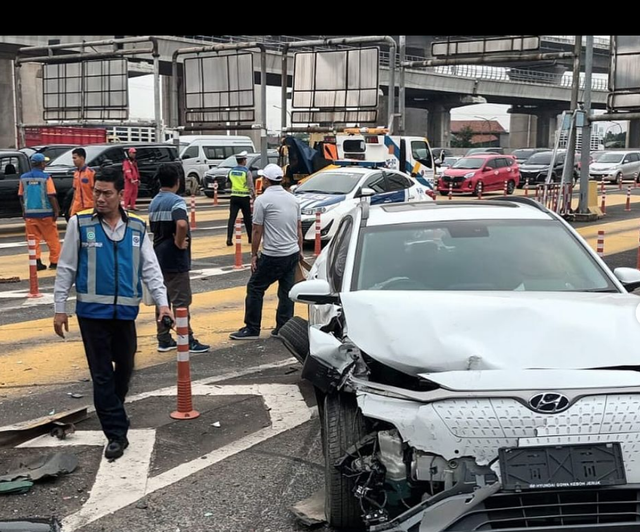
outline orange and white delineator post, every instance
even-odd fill
[[[631,187],[629,186],[627,186],[627,192],[625,208],[625,212],[630,212],[631,210]]]
[[[170,417],[174,419],[193,419],[199,417],[200,413],[193,409],[192,397],[189,352],[189,335],[188,312],[188,308],[176,308],[177,355],[177,363],[178,367],[177,384],[177,410],[171,413]]]
[[[39,292],[37,268],[36,249],[36,241],[34,235],[28,235],[29,272],[30,282],[30,286],[28,298],[36,298],[43,297],[43,294]]]
[[[218,185],[217,181],[214,181],[213,185],[214,193],[213,200],[213,204],[214,206],[218,206],[219,205],[218,198]]]
[[[315,227],[315,235],[314,256],[316,257],[320,255],[321,251],[321,214],[320,210],[316,210]]]
[[[452,200],[453,185],[454,184],[450,182],[449,184],[448,199],[448,200]]]
[[[190,229],[192,230],[196,229],[196,208],[195,195],[191,194],[190,217]]]
[[[243,218],[237,218],[235,225],[235,260],[234,269],[243,269],[242,252],[242,230]]]
[[[598,230],[597,237],[597,242],[596,251],[598,255],[600,258],[604,258],[604,239],[605,231],[603,230]]]

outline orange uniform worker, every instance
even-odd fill
[[[92,209],[94,206],[94,197],[93,192],[95,177],[95,171],[86,165],[86,150],[83,148],[76,148],[72,150],[72,159],[75,167],[73,184],[74,194],[69,216],[72,216],[83,210]]]
[[[125,182],[124,197],[124,207],[133,211],[136,211],[136,203],[140,179],[140,175],[136,159],[136,149],[132,147],[127,150],[127,157],[123,163],[123,170]]]
[[[56,269],[61,249],[56,222],[60,212],[54,184],[50,176],[44,170],[46,158],[42,153],[36,153],[31,156],[32,170],[20,176],[19,192],[27,234],[35,237],[37,266],[37,270],[43,270],[47,268],[41,261],[40,240],[45,240],[49,248],[50,269]]]

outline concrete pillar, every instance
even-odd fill
[[[626,147],[636,149],[640,147],[640,120],[630,120],[629,125],[627,130],[626,141]]]
[[[13,61],[9,59],[0,59],[0,147],[16,148],[16,132],[14,95],[13,82]]]
[[[553,148],[555,141],[555,134],[557,127],[557,119],[558,113],[554,111],[541,111],[536,113],[538,118],[537,123],[537,137],[535,147],[540,147]]]
[[[34,125],[44,125],[45,123],[43,116],[44,107],[43,102],[43,65],[38,63],[25,63],[21,68],[22,93],[23,109],[23,120],[25,124]]]
[[[443,147],[450,147],[451,123],[450,107],[437,103],[428,107],[428,121],[426,131],[429,142],[432,146]],[[407,113],[407,118],[414,116],[414,109]]]
[[[509,132],[510,136],[509,141],[509,148],[514,149],[536,146],[537,132],[537,125],[538,117],[532,114],[511,114]]]

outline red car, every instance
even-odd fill
[[[479,154],[461,158],[449,168],[445,170],[438,181],[437,188],[441,195],[448,195],[451,186],[452,192],[461,193],[472,193],[477,196],[481,185],[483,192],[494,191],[503,191],[506,183],[508,194],[512,194],[520,181],[520,173],[516,159],[508,155],[490,154]]]

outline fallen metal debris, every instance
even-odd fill
[[[50,436],[55,437],[61,440],[65,440],[68,435],[75,433],[75,425],[72,423],[63,423],[58,421],[53,423],[53,427],[50,432]]]
[[[44,455],[36,456],[26,460],[21,460],[12,468],[8,471],[6,475],[0,476],[0,483],[7,481],[12,481],[20,479],[24,480],[37,481],[46,478],[51,477],[55,478],[61,475],[73,472],[78,467],[78,460],[75,455],[67,453],[57,453],[50,455]]]
[[[325,510],[325,495],[324,488],[319,490],[310,497],[297,503],[290,508],[297,519],[304,525],[308,527],[314,527],[326,523]]]
[[[0,532],[60,532],[61,529],[59,521],[55,519],[23,519],[19,520],[14,520],[0,521]]]
[[[14,446],[34,438],[41,435],[49,433],[54,427],[56,422],[67,423],[77,423],[87,418],[87,407],[76,409],[58,413],[58,414],[41,418],[24,423],[14,425],[0,430],[0,447],[5,446]]]
[[[0,482],[0,495],[11,494],[17,494],[24,493],[28,492],[33,485],[33,482],[29,481],[19,480],[18,481]]]

